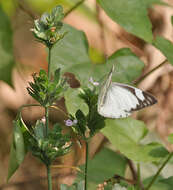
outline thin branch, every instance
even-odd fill
[[[154,177],[153,177],[151,181],[145,189],[145,190],[149,190],[150,188],[154,183],[161,172],[165,166],[172,157],[173,156],[173,152],[169,154],[167,158],[163,163],[159,169],[158,170]]]
[[[102,41],[102,47],[104,54],[105,58],[107,54],[106,43],[104,32],[104,25],[102,20],[100,16],[100,8],[98,4],[97,3],[96,1],[96,15],[98,23],[100,27],[100,37]]]
[[[64,14],[64,18],[68,16],[71,12],[80,6],[85,0],[81,0],[78,2],[72,7]]]
[[[138,183],[141,189],[144,190],[144,187],[142,183],[141,179],[139,179],[139,175],[136,170],[133,163],[130,159],[127,159],[128,164],[132,174],[133,178],[133,181],[134,179],[135,183]]]
[[[167,59],[165,60],[157,66],[150,71],[140,78],[139,77],[138,81],[134,82],[134,84],[138,85],[140,83],[147,77],[156,70],[162,66],[169,61]]]
[[[129,159],[127,159],[127,162],[128,164],[133,177],[133,180],[136,181],[137,181],[137,173],[134,166],[133,162]]]

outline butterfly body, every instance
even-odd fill
[[[114,82],[111,81],[112,77],[113,69],[115,68],[112,68],[106,80],[103,84],[100,91],[98,99],[98,113],[103,116],[105,117],[112,118],[124,118],[129,116],[134,111],[136,111],[152,105],[158,102],[157,101],[151,94],[150,94],[132,86],[125,84]]]

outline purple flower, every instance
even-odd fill
[[[77,124],[77,120],[76,119],[72,121],[73,120],[68,119],[66,120],[65,121],[65,125],[67,126],[71,126]]]
[[[99,82],[94,82],[93,78],[91,77],[90,76],[89,82],[91,82],[94,86],[98,86],[99,84]]]
[[[71,119],[66,119],[68,120],[65,120],[65,125],[68,126],[72,126],[73,125],[73,121],[69,120]]]

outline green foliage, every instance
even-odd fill
[[[79,109],[76,111],[75,116],[71,115],[70,116],[71,121],[76,120],[78,121],[75,123],[73,123],[72,128],[75,133],[80,136],[85,140],[86,140],[92,137],[93,136],[101,129],[105,126],[104,119],[105,118],[98,114],[97,109],[97,102],[98,96],[94,88],[91,90],[90,88],[86,88],[82,90],[82,91],[78,96],[83,100],[88,107],[88,114],[86,115]]]
[[[151,143],[144,145],[140,142],[146,135],[147,134],[147,130],[144,123],[141,121],[135,120],[131,118],[127,118],[123,119],[118,119],[114,120],[108,119],[105,120],[106,126],[102,131],[103,133],[109,140],[114,146],[117,149],[131,160],[139,162],[146,162],[159,161],[161,157],[157,157],[155,154],[154,157],[151,153],[152,150],[160,147],[162,146],[158,143]]]
[[[57,157],[62,156],[68,153],[71,146],[70,136],[67,134],[68,135],[63,135],[62,132],[62,130],[59,124],[55,124],[52,130],[49,130],[48,136],[45,136],[45,124],[41,121],[37,121],[37,122],[33,130],[33,137],[35,138],[30,138],[30,144],[29,146],[30,150],[34,156],[39,158],[46,166],[50,165]]]
[[[62,33],[59,33],[59,32],[63,25],[61,21],[63,18],[64,17],[63,10],[62,6],[56,6],[56,7],[52,9],[51,13],[44,13],[41,17],[41,18],[34,21],[34,27],[32,30],[35,37],[36,38],[41,42],[45,44],[46,46],[50,48],[56,43],[63,38],[66,32]]]
[[[109,65],[109,71],[114,63],[115,65],[115,72],[112,78],[113,82],[114,81],[125,83],[131,83],[141,75],[142,71],[144,68],[144,63],[128,48],[122,48],[115,52],[108,58],[107,65]]]
[[[150,189],[151,190],[172,190],[173,179],[172,177],[166,178],[164,179],[163,177],[159,176],[157,180],[155,182]],[[147,186],[150,182],[154,176],[152,176],[148,178],[143,181],[143,182],[146,188]]]
[[[84,100],[79,97],[80,90],[78,89],[68,88],[67,91],[65,91],[64,95],[65,99],[65,103],[68,113],[74,116],[75,116],[76,111],[79,109],[85,114],[83,115],[87,115],[89,110],[88,111],[88,107],[87,105],[84,101]]]
[[[9,180],[11,177],[15,172],[23,161],[26,154],[28,150],[29,140],[30,137],[31,139],[31,135],[23,121],[21,117],[18,117],[13,123],[14,126],[13,131],[13,141],[11,147],[9,163],[8,174],[7,180]]]
[[[97,0],[97,1],[109,17],[114,21],[124,28],[126,31],[131,33],[140,38],[141,38],[147,42],[151,43],[153,39],[152,30],[152,26],[148,16],[148,12],[147,10],[148,6],[152,4],[153,3],[159,3],[162,1],[158,0],[153,1],[139,0],[141,1],[136,0],[132,0],[128,1],[124,0],[118,1],[112,0],[106,1],[108,0]],[[126,8],[124,8],[124,5],[126,5]]]
[[[170,63],[173,64],[173,53],[172,55],[173,50],[173,46],[172,42],[167,39],[164,38],[160,36],[157,36],[153,43],[154,46],[162,52]]]
[[[124,156],[117,153],[107,148],[103,148],[92,160],[89,160],[88,167],[88,179],[89,183],[95,184],[94,185],[92,189],[96,189],[96,187],[99,183],[103,183],[106,180],[113,177],[115,175],[124,176],[127,164],[127,160]],[[80,172],[78,175],[80,179],[82,176],[82,172],[80,175]],[[81,166],[81,169],[84,170],[84,166]]]
[[[0,58],[1,56],[0,65],[0,80],[2,80],[10,85],[12,85],[12,70],[14,65],[13,48],[12,33],[11,24],[9,19],[7,16],[3,11],[1,7],[0,8],[0,21],[1,25],[0,38]]]
[[[88,53],[88,43],[85,35],[84,32],[78,30],[70,26],[71,25],[64,24],[62,28],[62,32],[67,31],[67,35],[65,35],[63,39],[56,44],[52,50],[52,59],[51,72],[55,72],[53,71],[60,67],[63,73],[64,72],[70,72],[74,74],[79,79],[82,84],[87,82],[88,81],[88,77],[91,73],[90,68],[91,67],[90,60]]]
[[[36,73],[33,75],[34,82],[29,82],[30,87],[27,87],[28,93],[37,101],[44,107],[48,107],[50,106],[56,101],[61,98],[64,92],[67,88],[66,79],[62,77],[60,79],[60,69],[58,69],[55,71],[54,78],[52,81],[49,81],[46,71],[42,70],[40,70],[39,75],[38,77]]]
[[[115,69],[117,72],[114,73],[113,78],[116,81],[129,83],[140,76],[144,67],[144,63],[128,48],[123,48],[113,53],[108,59],[107,64],[92,64],[89,55],[88,42],[84,33],[68,25],[63,25],[62,31],[68,31],[67,35],[58,43],[54,47],[52,50],[52,60],[51,73],[55,70],[60,67],[63,72],[70,72],[74,74],[79,80],[82,86],[88,86],[89,78],[92,77],[97,81],[101,79],[111,68],[112,64],[116,64]]]

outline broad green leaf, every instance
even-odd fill
[[[83,32],[76,29],[68,25],[64,25],[62,31],[62,32],[67,31],[67,33],[63,39],[56,44],[52,50],[52,59],[51,72],[53,72],[60,67],[62,72],[70,72],[76,75],[77,78],[83,81],[86,80],[88,81],[89,77],[89,73],[91,72],[91,68],[90,59],[88,53],[88,43],[85,35]]]
[[[159,158],[163,157],[163,158],[169,154],[168,150],[161,145],[160,144],[160,148],[159,146],[154,149],[150,152],[150,156],[151,155],[154,157],[161,157]]]
[[[25,125],[22,119],[23,118],[19,118],[15,121],[14,122],[13,137],[13,141],[11,147],[9,163],[8,174],[7,180],[9,180],[11,177],[15,172],[23,161],[25,156],[27,152],[28,141],[30,136],[30,134]]]
[[[170,179],[170,181],[161,177],[160,175],[156,180],[154,184],[151,186],[150,190],[172,190],[172,186],[171,183],[172,179]],[[143,181],[145,187],[147,187],[147,186],[151,181],[154,176],[152,176],[148,178]]]
[[[141,121],[135,120],[129,117],[130,118],[120,119],[115,119],[113,120],[109,119],[105,120],[106,126],[102,131],[103,133],[115,147],[117,149],[123,154],[133,161],[142,162],[146,162],[157,161],[161,158],[155,157],[153,157],[150,153],[154,148],[160,147],[160,144],[156,143],[152,143],[144,145],[139,142],[144,138],[147,133],[147,130],[144,123]]]
[[[173,176],[170,177],[165,179],[162,179],[158,181],[165,184],[167,184],[169,186],[169,190],[172,190],[173,184]]]
[[[121,155],[107,148],[105,148],[100,152],[91,160],[89,160],[88,167],[88,182],[92,184],[93,189],[97,189],[96,188],[96,185],[100,184],[98,183],[103,183],[104,180],[112,177],[116,174],[122,176],[124,176],[126,167],[127,165],[127,160]],[[80,167],[84,170],[84,166]],[[81,177],[81,174],[78,175]],[[95,188],[94,187],[93,183],[94,185],[95,183]]]
[[[65,104],[68,111],[68,113],[69,113],[74,116],[75,116],[76,111],[80,109],[86,116],[88,113],[88,107],[84,101],[83,99],[82,99],[78,96],[80,92],[79,89],[76,89],[68,88],[67,92],[66,90],[64,94],[65,100]]]
[[[82,85],[88,86],[90,76],[93,77],[95,81],[99,81],[110,71],[111,65],[117,62],[117,67],[119,74],[115,73],[116,79],[118,81],[126,82],[130,83],[133,80],[140,76],[142,70],[145,64],[133,53],[129,50],[131,49],[123,48],[114,53],[108,60],[108,64],[92,64],[89,57],[88,52],[88,43],[84,33],[68,25],[64,25],[63,30],[68,32],[63,39],[56,44],[52,50],[52,63],[51,72],[53,72],[60,67],[62,72],[70,72],[74,74],[78,78]]]
[[[0,80],[2,80],[10,85],[12,85],[12,69],[14,65],[13,49],[12,40],[12,31],[10,23],[10,21],[3,11],[1,7],[0,8],[0,21],[1,25],[0,34],[0,58],[1,56],[0,63]]]
[[[131,33],[144,40],[150,43],[151,43],[153,39],[152,30],[152,26],[148,16],[148,10],[147,10],[150,5],[154,3],[160,4],[162,2],[159,0],[150,1],[142,0],[120,0],[97,0],[97,1],[109,17],[114,21],[123,27],[127,32]]]
[[[173,50],[173,43],[167,39],[164,38],[160,36],[157,36],[153,43],[154,46],[161,51],[171,64],[173,65],[173,52],[172,54]]]
[[[121,49],[120,49],[114,53],[108,58],[108,63],[107,61],[108,66],[114,64],[115,64],[115,71],[112,79],[115,81],[125,83],[130,83],[141,75],[142,71],[144,67],[144,63],[128,48],[123,48]]]

